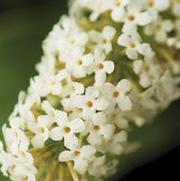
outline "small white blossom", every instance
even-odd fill
[[[87,73],[88,67],[90,67],[92,65],[93,61],[93,55],[91,54],[85,54],[84,55],[83,50],[79,49],[74,49],[76,50],[72,50],[71,55],[72,53],[72,58],[71,60],[67,62],[66,67],[67,71],[71,74],[72,74],[72,76],[79,78],[85,77]]]
[[[59,111],[58,115],[59,119],[56,120],[56,122],[58,126],[54,128],[50,131],[50,137],[52,140],[59,141],[63,139],[64,137],[64,144],[67,148],[71,149],[76,147],[78,144],[78,139],[75,134],[83,132],[85,130],[85,126],[84,122],[80,119],[78,119],[78,118],[71,121],[69,119],[67,115],[67,113],[61,111],[61,112]]]
[[[8,151],[13,154],[17,154],[19,150],[20,150],[24,151],[28,149],[30,142],[29,144],[29,140],[25,134],[21,129],[15,128],[9,128],[5,126],[7,125],[4,125],[3,128],[3,133],[7,148]]]
[[[108,122],[116,123],[114,124],[121,130],[127,130],[129,127],[129,123],[127,119],[125,118],[123,114],[119,108],[116,108],[110,111],[111,112],[106,112],[107,118],[108,118]]]
[[[160,11],[164,11],[167,10],[170,5],[170,0],[147,0],[146,4],[147,2],[147,7],[150,9],[157,9],[155,10],[162,12]]]
[[[97,49],[95,50],[94,61],[93,65],[90,70],[89,68],[89,73],[95,72],[95,81],[97,85],[103,84],[106,80],[107,74],[111,74],[114,70],[114,64],[113,62],[109,60],[105,60],[105,55],[102,50],[102,49],[97,48],[99,49]]]
[[[118,104],[121,110],[126,111],[128,111],[132,109],[132,102],[127,94],[129,93],[131,89],[131,85],[129,81],[125,79],[122,79],[115,87],[113,84],[109,83],[105,83],[102,88],[101,90],[103,94],[104,95],[108,98],[109,102],[111,99],[111,103],[114,104]]]
[[[104,155],[100,157],[95,158],[97,159],[92,161],[94,162],[91,163],[89,168],[88,171],[90,175],[97,176],[95,177],[99,180],[97,181],[102,181],[101,177],[102,178],[103,176],[107,177],[105,176],[110,176],[114,174],[116,170],[117,164],[118,166],[118,161],[116,159],[110,160],[107,161],[106,157]]]
[[[150,55],[152,50],[151,49],[150,45],[146,43],[141,43],[139,36],[133,36],[125,34],[121,34],[119,38],[118,39],[118,43],[121,47],[122,46],[126,48],[126,56],[127,54],[128,58],[133,59],[133,60],[138,58],[138,53],[145,56],[149,56]]]
[[[121,22],[123,17],[124,17],[125,13],[125,9],[128,4],[130,4],[131,0],[110,0],[110,2],[111,16],[112,20],[114,20],[116,22]]]
[[[18,179],[23,180],[25,177],[27,180],[28,181],[35,181],[36,179],[35,174],[36,176],[37,170],[33,165],[33,158],[31,154],[27,152],[22,152],[17,156],[19,157],[15,158],[15,165],[11,165],[15,167],[14,168],[12,174],[12,179],[15,180],[20,180]]]
[[[180,17],[180,4],[179,0],[176,0],[172,1],[173,5],[172,8],[174,15],[177,15],[175,16]]]
[[[88,124],[88,128],[87,129],[89,133],[87,140],[90,144],[95,145],[100,145],[104,139],[106,140],[110,139],[114,132],[115,126],[111,124],[108,124],[106,121],[106,115],[104,113],[100,112],[93,115],[92,120],[87,123]]]
[[[109,8],[110,2],[105,0],[106,1],[102,0],[99,0],[92,3],[92,1],[90,0],[83,0],[85,1],[77,0],[79,1],[75,3],[80,3],[78,4],[82,7],[84,7],[90,10],[91,12],[90,16],[89,17],[90,21],[95,22],[97,20],[101,13],[102,13],[106,12]]]
[[[122,131],[114,135],[110,141],[107,145],[106,149],[111,153],[118,155],[122,154],[123,150],[123,144],[126,143],[127,139],[127,133],[126,131]]]
[[[127,8],[127,10],[125,14],[125,18],[124,16],[123,21],[125,25],[128,24],[133,24],[137,26],[144,26],[150,23],[151,21],[152,23],[153,17],[152,18],[151,14],[149,11],[145,11],[143,10],[142,1],[133,0],[129,5]]]
[[[96,152],[96,150],[93,146],[89,145],[85,145],[81,147],[79,146],[75,147],[77,148],[72,149],[69,151],[64,151],[60,153],[59,157],[59,161],[62,162],[72,161],[71,160],[74,162],[74,168],[79,174],[83,174],[87,171],[89,162],[94,159],[93,158],[93,157]]]
[[[41,148],[43,147],[45,142],[49,137],[49,132],[48,128],[50,123],[49,117],[47,116],[39,116],[36,122],[28,122],[28,127],[30,131],[34,134],[33,138],[31,140],[32,145],[36,148]]]
[[[2,143],[0,143],[0,161],[2,165],[1,170],[5,176],[9,176],[7,175],[10,174],[12,180],[22,180],[26,177],[27,181],[36,181],[35,176],[37,172],[37,169],[34,167],[33,162],[34,162],[33,159],[32,155],[29,153],[24,151],[20,151],[15,155],[10,154],[5,152],[3,148]]]
[[[105,54],[107,54],[111,52],[112,50],[112,43],[111,43],[115,35],[116,31],[116,29],[114,27],[110,26],[105,26],[102,31],[103,32],[100,32],[93,30],[89,32],[89,38],[92,42],[97,44],[97,46],[104,50]]]
[[[29,90],[31,92],[36,92],[36,94],[42,97],[47,96],[49,94],[56,95],[60,95],[62,91],[62,86],[61,82],[67,75],[66,71],[62,71],[55,75],[50,74],[45,74],[41,76],[37,76],[33,79],[31,79],[31,86]]]
[[[163,20],[159,19],[159,20],[155,22],[155,23],[145,27],[145,31],[146,35],[150,36],[154,35],[155,36],[155,40],[158,42],[162,43],[166,42],[168,36],[168,32],[169,34],[173,29],[174,28],[173,24],[171,20]]]
[[[91,119],[92,115],[97,111],[101,111],[106,109],[108,107],[109,103],[104,97],[99,97],[100,92],[99,91],[96,87],[88,87],[86,90],[86,91],[85,95],[80,95],[72,96],[71,100],[71,104],[76,107],[82,109],[83,113],[83,118],[87,120]]]
[[[63,91],[61,93],[61,97],[63,98],[74,95],[79,95],[84,93],[84,89],[85,89],[83,84],[79,82],[74,81],[71,76],[67,76],[66,78],[62,80],[62,87]]]
[[[143,61],[141,60],[137,60],[133,62],[133,67],[134,71],[138,76],[139,74],[139,82],[142,87],[146,88],[150,86],[152,84],[153,80],[157,80],[156,79],[160,73],[161,72],[158,67],[154,64],[152,60],[147,60]]]

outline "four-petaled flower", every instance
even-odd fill
[[[140,37],[139,37],[137,33],[137,35],[133,35],[121,34],[119,38],[118,39],[118,44],[121,46],[125,47],[126,51],[126,55],[129,56],[127,57],[134,60],[138,58],[138,53],[145,56],[149,56],[150,55],[152,51],[150,45],[146,43],[141,43]]]
[[[113,61],[107,60],[105,60],[105,56],[106,57],[101,48],[97,48],[95,51],[94,60],[94,62],[92,66],[89,70],[89,73],[91,73],[95,72],[95,82],[97,85],[102,84],[106,81],[106,78],[107,74],[111,74],[114,70],[114,65]]]
[[[52,140],[59,141],[63,139],[64,137],[64,144],[67,148],[72,149],[76,147],[77,147],[78,143],[78,138],[76,136],[77,133],[80,133],[84,131],[85,129],[85,125],[83,121],[79,118],[73,120],[69,120],[67,113],[60,111],[58,113],[58,119],[56,120],[57,126],[50,131],[50,137]]]
[[[105,98],[99,96],[100,92],[99,92],[98,88],[92,86],[87,88],[86,91],[85,95],[78,95],[72,96],[71,100],[71,104],[76,107],[82,110],[82,114],[84,119],[87,120],[91,120],[91,118],[96,111],[102,111],[106,109],[108,107],[109,103]]]
[[[111,124],[107,123],[106,119],[106,115],[104,113],[100,112],[93,115],[92,120],[87,123],[88,125],[88,130],[89,134],[87,138],[87,140],[90,144],[94,145],[98,145],[102,144],[102,141],[110,139],[114,132],[115,128],[115,126]]]
[[[112,51],[112,41],[116,33],[116,29],[114,27],[110,26],[105,26],[102,31],[102,33],[99,32],[94,30],[90,31],[89,34],[90,38],[89,38],[92,42],[97,44],[97,48],[98,47],[102,48],[106,55]]]
[[[73,161],[74,163],[74,168],[79,174],[83,174],[87,171],[89,162],[94,159],[94,154],[96,153],[96,149],[93,146],[89,145],[85,145],[81,147],[80,146],[76,146],[78,147],[72,149],[69,151],[65,151],[61,152],[59,156],[59,160],[60,162],[64,162]]]
[[[101,88],[102,93],[106,96],[109,101],[111,102],[113,108],[113,104],[118,104],[118,105],[122,111],[130,111],[132,108],[132,102],[128,95],[127,94],[129,93],[131,89],[131,85],[129,81],[125,79],[122,79],[115,87],[114,85],[110,83],[106,83],[104,84],[102,90]]]

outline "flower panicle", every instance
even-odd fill
[[[180,4],[178,0],[171,1],[167,0],[101,0],[97,2],[93,0],[76,0],[70,4],[70,16],[63,16],[50,33],[43,43],[43,56],[41,61],[36,67],[38,75],[32,78],[27,93],[21,92],[16,106],[7,123],[3,128],[5,147],[0,143],[0,156],[1,170],[5,176],[9,176],[11,180],[36,181],[42,180],[49,181],[55,180],[62,181],[80,181],[104,179],[115,173],[119,163],[118,158],[136,146],[129,142],[128,135],[132,130],[132,125],[140,127],[155,117],[159,112],[167,107],[171,102],[179,97],[180,69],[179,53],[180,45]]]

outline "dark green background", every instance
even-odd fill
[[[13,107],[17,100],[17,95],[20,90],[26,90],[29,83],[29,78],[36,74],[34,70],[35,63],[39,61],[42,53],[41,48],[41,43],[53,26],[58,20],[61,14],[67,12],[66,0],[12,0],[1,0],[0,3],[0,124],[2,125],[7,119],[13,108]],[[142,141],[143,147],[139,151],[121,159],[121,164],[119,170],[119,175],[123,175],[138,166],[145,164],[146,162],[156,158],[180,144],[180,102],[177,101],[171,105],[170,108],[159,116],[154,124],[147,125],[143,128],[135,130],[130,136],[130,141],[138,140]],[[8,180],[1,175],[0,174],[0,181]]]

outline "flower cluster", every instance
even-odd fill
[[[38,75],[31,79],[27,93],[21,92],[19,96],[19,100],[13,112],[9,117],[9,121],[3,128],[5,143],[5,150],[1,143],[0,155],[1,169],[4,174],[10,176],[12,180],[25,180],[29,181],[38,180],[67,180],[67,175],[76,181],[93,179],[97,181],[112,174],[116,171],[119,156],[125,153],[130,145],[128,140],[131,124],[141,126],[152,118],[162,109],[166,108],[171,102],[179,97],[179,80],[180,67],[178,49],[180,48],[179,1],[159,0],[98,0],[76,0],[72,5],[70,16],[63,16],[43,43],[44,54],[41,62],[37,65]],[[168,18],[163,14],[169,13]],[[52,168],[47,171],[47,166]]]

